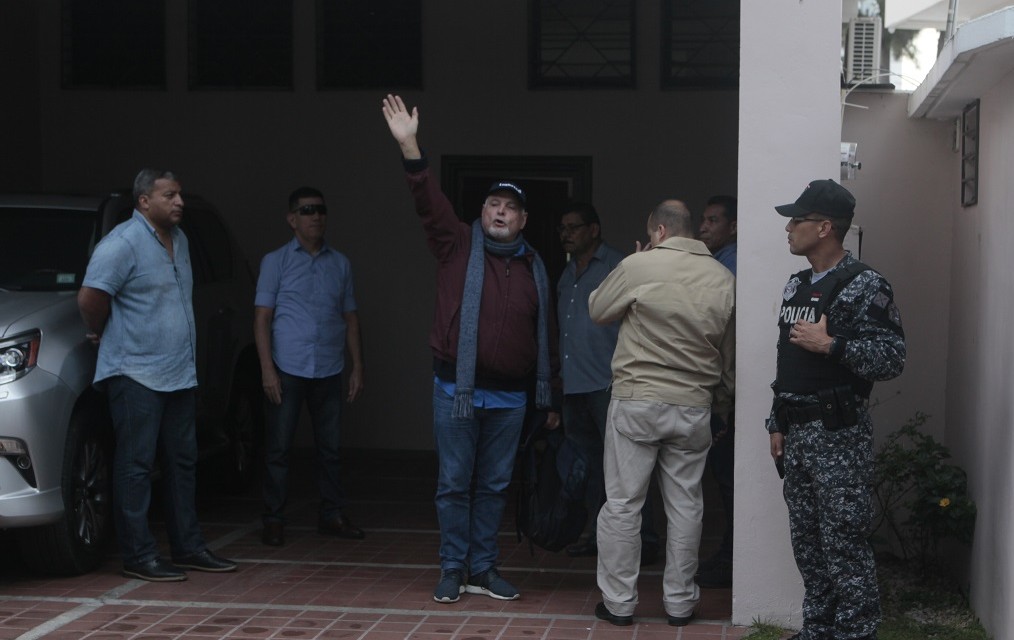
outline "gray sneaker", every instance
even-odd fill
[[[460,594],[466,590],[463,584],[463,576],[461,570],[455,569],[449,569],[442,572],[440,581],[434,591],[433,599],[437,602],[444,603],[452,603],[457,602],[460,598]]]
[[[512,585],[500,576],[498,572],[494,567],[485,572],[475,575],[469,577],[467,585],[465,587],[465,591],[472,594],[483,594],[495,599],[502,600],[514,600],[520,597],[519,591]]]

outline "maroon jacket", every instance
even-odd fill
[[[505,258],[485,252],[485,268],[477,339],[476,388],[518,390],[526,390],[534,376],[537,359],[537,326],[538,296],[532,270],[535,254],[529,251],[525,255]],[[471,248],[471,226],[458,218],[448,200],[431,177],[425,157],[417,161],[405,161],[406,175],[417,213],[422,220],[428,247],[438,262],[436,303],[429,341],[435,360],[435,371],[442,379],[453,380],[457,355],[460,316],[467,266]],[[554,389],[559,388],[556,322],[551,301],[547,312],[549,316],[550,357]]]

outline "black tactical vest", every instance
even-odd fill
[[[809,283],[813,270],[806,270],[793,275],[786,287],[779,316],[779,335],[775,391],[797,394],[815,394],[818,390],[831,388],[842,385],[850,385],[857,395],[868,397],[874,383],[854,374],[845,367],[822,354],[814,353],[789,342],[789,332],[793,324],[800,319],[810,322],[818,321],[844,286],[856,276],[871,268],[860,262],[855,262],[826,275],[813,285]],[[854,331],[833,325],[829,317],[828,332],[831,336],[854,337]]]

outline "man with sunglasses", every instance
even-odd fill
[[[286,219],[294,238],[262,259],[255,300],[255,338],[261,367],[263,388],[268,401],[265,440],[266,471],[263,486],[264,504],[262,543],[273,546],[284,545],[284,515],[289,453],[304,400],[308,408],[314,432],[320,502],[318,512],[318,533],[350,539],[363,539],[364,533],[342,512],[347,502],[341,483],[339,424],[342,402],[342,373],[345,369],[346,347],[352,364],[348,376],[347,400],[352,403],[363,390],[364,372],[359,323],[349,259],[324,242],[328,209],[320,190],[303,186],[290,194]]]
[[[619,322],[600,325],[592,321],[588,309],[589,296],[626,255],[602,240],[600,217],[591,203],[572,202],[561,218],[558,230],[563,248],[569,255],[569,260],[559,280],[557,288],[557,311],[560,333],[561,369],[564,389],[562,419],[567,438],[584,453],[589,466],[585,500],[589,515],[585,531],[577,542],[565,550],[570,557],[597,556],[596,525],[598,513],[605,500],[603,465],[603,446],[612,375],[611,361],[619,330]],[[648,498],[642,511],[641,545],[641,565],[654,563],[658,554],[658,537],[653,528],[651,502]]]
[[[875,639],[881,616],[873,552],[868,539],[872,520],[873,438],[868,400],[874,381],[892,379],[902,372],[906,355],[904,334],[890,284],[880,274],[857,260],[842,246],[854,214],[855,199],[845,188],[830,179],[812,181],[794,203],[774,207],[778,213],[790,219],[786,225],[790,253],[806,257],[812,268],[794,274],[785,286],[780,314],[775,398],[766,426],[770,436],[770,452],[784,480],[783,493],[789,511],[792,548],[804,584],[803,627],[794,640]]]

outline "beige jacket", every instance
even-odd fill
[[[589,297],[590,317],[599,324],[622,320],[617,344],[612,360],[612,396],[619,399],[652,400],[686,406],[712,406],[713,411],[723,414],[730,410],[734,388],[735,333],[734,316],[735,276],[715,259],[701,241],[673,236],[651,250],[633,254],[622,261]]]

